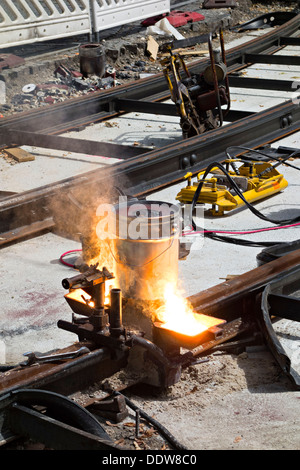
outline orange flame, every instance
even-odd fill
[[[90,295],[82,289],[78,288],[71,291],[67,296],[79,302],[86,304],[90,307],[93,308],[95,307],[95,303],[92,299],[91,295]],[[115,286],[115,279],[111,279],[113,280],[107,280],[105,283],[105,296],[104,305],[107,306],[110,304],[110,293],[111,289]]]
[[[212,325],[206,323],[206,316],[195,313],[192,307],[184,297],[177,292],[175,292],[175,285],[171,283],[166,285],[164,296],[164,305],[158,310],[157,315],[159,320],[164,325],[160,325],[164,328],[190,336],[194,336],[206,330]]]

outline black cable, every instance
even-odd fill
[[[16,367],[18,366],[16,365],[2,365],[1,363],[0,368],[0,372],[5,372],[11,370]]]
[[[131,401],[125,396],[123,395],[126,402],[129,407],[135,411],[138,411],[141,417],[143,418],[155,427],[163,437],[165,437],[170,444],[177,450],[188,450],[185,446],[178,442],[176,438],[162,425],[156,420],[139,408]],[[121,395],[121,393],[116,391],[112,394],[117,395]]]
[[[217,234],[213,233],[209,234],[205,234],[204,236],[215,240],[233,244],[245,246],[260,247],[271,247],[277,245],[285,243],[283,242],[262,242],[246,240],[238,238],[233,238],[225,236],[221,236]]]
[[[286,157],[282,160],[266,153],[258,150],[256,149],[252,149],[247,147],[241,146],[231,146],[227,148],[225,153],[228,158],[232,158],[227,150],[231,149],[235,149],[233,148],[244,150],[262,155],[266,157],[270,160],[273,160],[297,170],[300,171],[300,168],[285,161],[287,160],[287,159],[296,157],[298,154],[300,157],[300,149],[299,149],[294,152],[293,152]]]
[[[276,220],[266,216],[259,211],[248,202],[241,191],[236,183],[232,178],[225,168],[220,163],[216,162],[209,165],[204,174],[202,179],[199,184],[195,192],[192,203],[192,210],[194,209],[204,182],[205,178],[212,168],[217,167],[224,173],[236,193],[242,200],[251,211],[258,217],[265,221],[273,223],[277,225],[286,225],[295,223],[300,221],[300,215],[293,219],[280,220]]]
[[[191,206],[191,216],[192,226],[195,231],[203,229],[197,227],[193,219],[192,214],[199,197],[204,181],[206,177],[210,172],[212,168],[218,167],[225,175],[236,193],[242,200],[245,204],[251,211],[255,215],[265,221],[273,223],[277,225],[287,225],[295,223],[300,221],[300,216],[293,219],[283,220],[279,221],[266,216],[260,212],[248,202],[244,196],[235,182],[227,171],[222,164],[216,162],[209,165],[206,170],[201,181],[199,183],[194,195]],[[247,246],[272,246],[276,244],[283,243],[281,242],[254,242],[245,240],[237,239],[232,239],[231,237],[221,236],[213,232],[210,233],[204,233],[204,236],[220,241]]]

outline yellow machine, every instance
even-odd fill
[[[282,175],[268,162],[255,162],[250,161],[242,164],[238,169],[235,164],[241,160],[237,159],[229,159],[225,161],[227,168],[227,172],[230,176],[231,180],[235,183],[245,199],[250,203],[260,200],[273,195],[285,189],[289,184]],[[226,211],[230,211],[239,208],[245,204],[234,188],[232,184],[225,174],[217,166],[210,171],[212,177],[204,180],[203,184],[196,203],[199,204],[211,204],[212,206],[209,212],[215,216],[222,216]],[[199,184],[201,176],[205,173],[204,171],[197,174],[197,182],[192,183],[192,173],[188,173],[184,176],[187,181],[187,186],[177,194],[176,199],[183,204],[191,204]],[[229,170],[229,166],[233,166],[234,170]]]

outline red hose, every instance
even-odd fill
[[[65,259],[63,258],[69,254],[77,252],[82,252],[82,250],[81,249],[77,249],[75,250],[71,250],[64,253],[60,256],[60,262],[66,266],[74,268],[76,267],[74,265],[69,263],[64,260]]]

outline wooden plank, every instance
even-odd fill
[[[147,44],[147,52],[151,61],[155,61],[156,60],[159,47],[159,45],[152,36],[149,36]]]
[[[183,48],[179,48],[181,49],[175,49],[171,51],[174,53],[178,53],[178,54],[187,56],[188,55],[200,55],[209,54],[209,51],[207,50],[196,50],[198,49],[192,50],[186,50]],[[161,57],[166,57],[170,55],[169,53],[164,53],[159,56]]]
[[[26,162],[35,160],[35,156],[32,155],[32,154],[25,150],[21,148],[17,147],[13,148],[11,148],[5,149],[5,152],[11,157],[15,160],[19,162]]]

